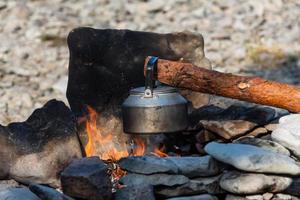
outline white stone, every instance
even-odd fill
[[[291,114],[280,118],[279,123],[276,129],[272,132],[271,136],[273,140],[284,146],[292,151],[295,156],[299,159],[300,157],[300,114]]]

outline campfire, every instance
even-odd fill
[[[71,32],[68,38],[70,53],[69,78],[67,95],[70,108],[60,101],[51,100],[42,107],[34,111],[25,122],[12,123],[7,126],[0,126],[0,154],[2,163],[0,167],[0,183],[0,199],[14,198],[35,200],[48,199],[113,200],[166,199],[170,200],[201,199],[211,200],[224,199],[299,199],[300,156],[299,145],[300,116],[289,112],[299,112],[300,88],[255,77],[245,77],[213,71],[204,53],[203,39],[201,35],[190,33],[159,34],[122,30],[100,30],[88,28],[80,28]],[[221,97],[211,97],[200,92],[238,99],[228,99]],[[109,46],[106,41],[113,41]]]

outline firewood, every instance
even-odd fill
[[[237,99],[250,102],[282,108],[294,112],[300,112],[300,88],[289,84],[281,83],[260,78],[261,77],[241,76],[235,75],[228,73],[223,73],[202,68],[189,63],[165,60],[163,59],[158,59],[157,64],[157,69],[153,76],[154,79],[166,84],[174,87],[183,88],[198,92],[205,93]],[[145,62],[145,68],[149,58],[148,57]]]

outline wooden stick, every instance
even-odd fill
[[[227,73],[223,73],[198,67],[190,63],[186,63],[159,59],[157,63],[157,72],[153,78],[161,82],[175,87],[188,89],[194,91],[227,97],[260,104],[268,105],[281,108],[286,109],[292,112],[300,112],[300,88],[295,86],[268,80],[257,77],[239,76]],[[145,62],[145,66],[149,59],[149,56]]]

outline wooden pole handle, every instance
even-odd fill
[[[239,76],[228,73],[223,73],[198,67],[190,63],[171,61],[162,59],[158,59],[157,64],[157,73],[155,73],[153,78],[161,82],[174,87],[183,88],[198,92],[205,93],[237,99],[250,102],[282,108],[294,112],[300,112],[300,88],[292,85],[268,80],[257,77],[243,76]],[[146,65],[150,57],[147,57],[145,63]]]

